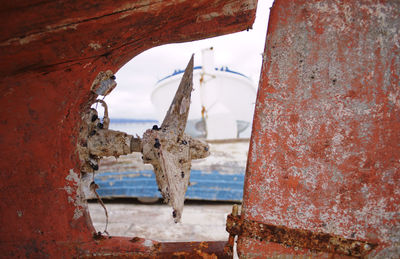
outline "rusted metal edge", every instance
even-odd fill
[[[96,236],[93,243],[88,243],[83,247],[79,258],[160,258],[166,259],[171,258],[232,258],[223,251],[227,241],[214,241],[192,242],[158,242],[137,237],[131,239],[124,237],[102,237]]]
[[[230,258],[232,257],[225,253],[224,248],[227,242],[225,241],[207,241],[209,242],[204,241],[205,242],[171,242],[159,243],[161,244],[158,256],[161,258],[225,258]]]
[[[228,240],[228,241],[225,246],[224,251],[225,253],[233,258],[234,251],[234,246],[235,236],[237,235],[238,231],[235,229],[233,229],[237,226],[235,222],[230,222],[233,224],[230,224],[230,230],[231,228],[232,232],[227,231],[230,233]],[[238,216],[239,218],[238,213],[239,209],[237,204],[234,204],[232,208],[232,213],[227,217],[231,216],[236,219]],[[227,220],[226,228],[228,231],[228,218]]]
[[[349,239],[340,236],[324,233],[315,233],[309,230],[293,229],[283,226],[277,226],[258,222],[246,219],[241,219],[240,215],[234,215],[230,214],[227,218],[226,230],[230,233],[230,236],[237,235],[244,237],[249,237],[260,241],[264,241],[278,243],[288,246],[309,249],[312,251],[317,251],[335,254],[339,254],[356,257],[363,257],[369,253],[379,245],[364,241]]]

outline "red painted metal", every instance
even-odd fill
[[[308,231],[328,233],[346,238],[368,241],[379,245],[370,255],[379,258],[398,258],[400,254],[400,169],[400,3],[396,1],[357,1],[277,0],[272,7],[265,49],[262,72],[256,106],[245,185],[244,201],[242,215],[243,219]],[[238,243],[239,254],[248,258],[280,256],[313,256],[317,258],[327,258],[333,254],[313,253],[309,250],[260,241],[250,237],[240,236]]]
[[[0,7],[2,22],[0,37],[0,169],[0,231],[0,257],[59,258],[69,258],[83,254],[102,255],[115,252],[128,257],[151,253],[150,241],[133,243],[126,238],[113,238],[105,241],[93,240],[94,231],[85,202],[80,195],[79,184],[80,166],[76,149],[79,126],[82,114],[96,97],[91,91],[91,84],[100,71],[110,70],[114,73],[129,60],[144,50],[161,44],[194,40],[243,30],[251,26],[255,16],[256,0],[147,1],[90,1],[43,1],[34,0],[30,1],[3,1]]]

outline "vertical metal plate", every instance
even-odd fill
[[[257,99],[245,185],[243,211],[243,219],[296,229],[333,234],[345,238],[357,239],[379,244],[371,256],[398,255],[400,238],[400,170],[400,57],[400,3],[396,1],[299,1],[277,0],[272,7],[266,43],[261,80]],[[238,243],[239,254],[247,258],[286,255],[327,257],[328,254],[313,254],[308,250],[260,241],[250,237],[240,236]]]

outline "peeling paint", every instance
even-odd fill
[[[74,211],[73,220],[77,220],[81,217],[83,216],[83,210],[86,206],[86,201],[85,201],[83,196],[81,193],[80,181],[79,176],[77,173],[75,173],[73,169],[69,169],[69,174],[65,177],[67,184],[64,188],[68,196],[67,197],[68,203],[73,203],[75,207]]]
[[[89,42],[89,47],[95,50],[101,49],[102,47],[102,45],[98,42],[91,42],[90,44]]]

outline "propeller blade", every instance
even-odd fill
[[[209,149],[208,144],[200,140],[196,140],[185,134],[184,133],[190,105],[190,100],[193,84],[193,54],[182,78],[180,85],[160,129],[156,126],[148,130],[143,134],[142,145],[143,162],[152,164],[155,173],[158,186],[165,202],[173,207],[173,211],[172,215],[176,223],[180,221],[183,209],[186,191],[188,187],[190,178],[191,160],[196,159],[203,158],[209,155]]]
[[[184,132],[188,116],[190,104],[191,94],[193,87],[193,72],[194,58],[194,54],[193,54],[186,68],[174,98],[166,115],[162,123],[161,128],[167,128],[170,130],[174,130],[177,136],[181,136]]]

